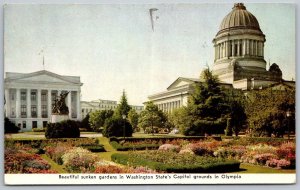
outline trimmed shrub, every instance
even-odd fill
[[[79,124],[77,121],[69,120],[65,120],[67,121],[64,121],[56,123],[48,123],[47,126],[45,134],[45,136],[47,139],[52,138],[78,138],[80,137]]]
[[[155,144],[143,144],[133,145],[135,144],[131,145],[122,145],[115,141],[111,141],[110,143],[113,147],[115,149],[119,151],[124,151],[135,150],[139,150],[154,149],[158,149],[159,147],[159,145]]]
[[[83,144],[79,145],[79,146],[92,152],[106,152],[106,150],[105,150],[103,145],[99,144]]]
[[[132,126],[131,125],[128,121],[121,118],[110,118],[105,121],[103,132],[103,136],[108,137],[123,137],[123,136],[127,137],[131,137],[133,132]]]
[[[213,134],[224,134],[224,130],[226,126],[226,123],[220,120],[215,121],[199,120],[197,122],[193,123],[194,124],[189,127],[186,127],[183,132],[184,135],[189,136],[195,136],[199,135],[202,136],[206,134],[210,135]]]
[[[187,162],[184,164],[181,162],[175,164],[160,162],[162,161],[153,161],[152,159],[144,157],[136,157],[132,154],[128,155],[116,153],[111,156],[112,160],[116,162],[124,165],[128,164],[132,166],[145,166],[152,169],[169,173],[219,173],[235,171],[239,170],[240,163],[236,161],[221,160],[211,157],[201,157],[192,155],[188,155],[193,159],[197,159],[197,163],[191,163]],[[162,160],[166,157],[160,156]],[[175,154],[179,156],[181,155]],[[177,160],[173,161],[176,162]]]
[[[4,125],[4,132],[7,133],[19,133],[17,132],[21,129],[18,127],[13,123],[6,117],[5,116]]]

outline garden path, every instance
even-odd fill
[[[111,155],[118,152],[119,151],[117,151],[110,145],[109,140],[109,139],[105,137],[99,137],[98,140],[99,138],[99,143],[103,145],[106,151],[107,152],[102,152],[98,153],[99,156],[104,159],[108,161],[111,161]]]
[[[59,173],[67,173],[64,169],[62,165],[60,165],[55,162],[45,154],[42,154],[41,157],[47,161],[51,166],[51,169],[57,171]]]

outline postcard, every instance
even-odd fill
[[[4,158],[4,180],[6,185],[135,184],[296,184],[296,129],[295,125],[296,59],[296,38],[295,5],[286,3],[256,3],[239,2],[222,4],[195,3],[115,4],[4,4]]]

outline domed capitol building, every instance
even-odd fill
[[[240,89],[245,91],[265,88],[269,87],[276,88],[295,87],[295,81],[286,81],[282,79],[282,72],[278,65],[274,63],[269,67],[269,70],[266,69],[266,62],[264,58],[264,45],[266,41],[264,33],[260,28],[259,23],[255,16],[247,10],[243,3],[236,3],[229,14],[227,14],[220,24],[218,32],[213,40],[214,48],[214,64],[212,70],[213,74],[219,77],[221,87],[226,88],[231,88]],[[201,82],[200,79],[179,77],[168,87],[166,91],[155,94],[149,96],[148,99],[156,104],[161,109],[165,112],[170,112],[176,108],[187,105],[188,96],[193,90],[193,84]]]
[[[215,51],[215,57],[213,69],[213,73],[218,76],[221,81],[223,82],[232,84],[240,80],[246,81],[251,80],[259,80],[265,81],[255,84],[254,89],[257,85],[261,86],[265,86],[276,81],[282,81],[282,73],[279,67],[275,63],[271,66],[269,71],[266,70],[266,62],[264,59],[264,50],[265,36],[261,30],[258,22],[255,16],[248,11],[247,10],[243,3],[236,3],[231,12],[225,17],[220,25],[219,31],[213,40]]]

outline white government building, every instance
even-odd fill
[[[215,50],[214,63],[212,71],[221,81],[220,86],[226,88],[239,89],[244,91],[260,89],[271,87],[274,89],[281,89],[281,87],[295,88],[295,81],[286,81],[282,79],[282,72],[277,64],[273,63],[269,68],[269,70],[266,69],[266,62],[264,59],[264,45],[266,41],[265,36],[261,30],[256,17],[247,10],[243,3],[235,3],[230,13],[225,16],[220,25],[218,32],[213,40],[214,48]],[[155,104],[162,110],[168,113],[177,108],[187,105],[188,97],[193,90],[193,85],[200,82],[200,79],[180,77],[168,87],[166,91],[158,93],[148,96],[148,100],[153,102]]]
[[[6,72],[5,75],[4,85],[5,91],[5,116],[7,117],[24,131],[29,131],[35,128],[42,128],[46,126],[47,122],[49,122],[51,118],[52,108],[54,101],[61,92],[70,91],[66,99],[66,104],[69,109],[69,118],[73,120],[81,120],[81,112],[80,97],[82,82],[81,84],[79,76],[66,76],[53,73],[45,70],[41,70],[33,73],[22,73]]]
[[[81,101],[82,117],[83,118],[85,118],[87,114],[88,114],[93,111],[100,110],[114,110],[116,109],[118,105],[117,101],[112,100],[108,100],[98,99],[99,100],[87,101]],[[140,113],[143,109],[144,106],[130,105],[132,109],[136,110],[137,113]]]

